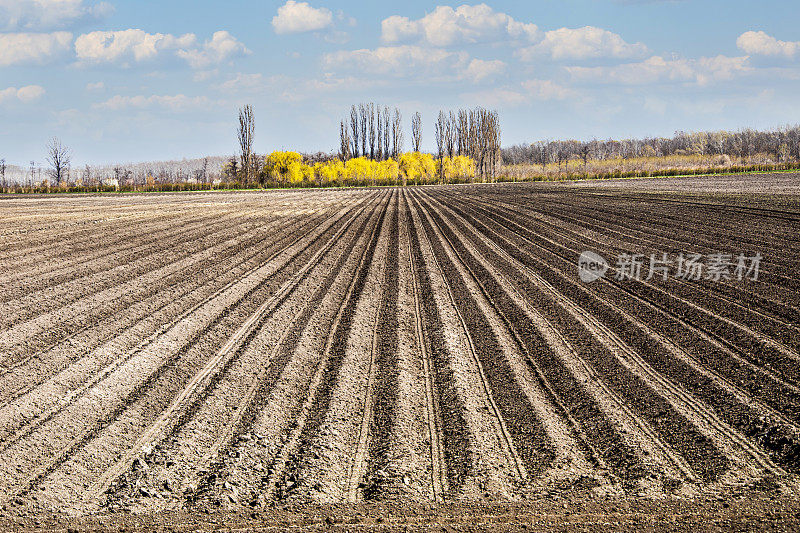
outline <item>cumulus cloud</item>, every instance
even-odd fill
[[[679,82],[692,82],[701,85],[706,85],[715,81],[723,81],[732,79],[737,75],[751,71],[747,57],[729,57],[720,55],[715,57],[704,57],[696,59],[666,59],[660,56],[654,56],[644,61],[608,67],[567,67],[567,71],[577,80],[599,83],[615,83],[629,85],[651,84],[668,81]]]
[[[19,88],[11,87],[0,91],[0,104],[9,101],[18,101],[24,103],[34,102],[43,96],[46,92],[44,88],[38,85],[30,85]]]
[[[300,33],[304,32],[317,31],[330,27],[333,22],[333,15],[330,10],[323,8],[315,8],[306,2],[297,2],[293,0],[288,0],[284,5],[278,8],[277,14],[272,20],[272,25],[276,33],[281,34]]]
[[[648,48],[642,43],[628,43],[618,34],[592,26],[574,29],[563,28],[546,32],[543,39],[535,45],[521,49],[516,53],[522,61],[529,61],[541,56],[548,56],[555,60],[568,59],[613,58],[627,58],[641,56],[648,52]]]
[[[498,60],[489,60],[473,59],[467,66],[463,73],[463,77],[476,83],[493,78],[501,74],[506,70],[507,66],[505,62]]]
[[[129,109],[142,109],[159,108],[171,111],[181,111],[207,107],[211,103],[208,98],[204,96],[191,97],[181,94],[176,95],[156,95],[146,96],[142,95],[130,96],[117,95],[103,102],[93,105],[97,109],[109,110],[114,111]]]
[[[325,55],[322,61],[327,68],[348,69],[384,75],[402,76],[414,73],[425,73],[449,71],[455,67],[464,67],[469,59],[465,52],[456,53],[441,49],[437,49],[408,45],[381,47],[374,49],[364,49],[349,51],[341,51]]]
[[[0,29],[9,30],[23,29],[39,31],[57,28],[62,28],[83,20],[103,18],[113,12],[113,7],[105,2],[87,2],[83,0],[0,0]]]
[[[792,58],[800,52],[800,42],[788,41],[782,41],[775,38],[762,31],[748,31],[739,36],[737,40],[737,47],[746,53],[753,55],[780,56]]]
[[[72,42],[72,34],[68,32],[56,32],[52,33],[12,33],[0,34],[0,66],[5,66],[34,63],[41,64],[53,59],[68,51]]]
[[[178,50],[177,55],[187,61],[192,68],[207,68],[208,66],[221,63],[231,58],[251,53],[247,48],[227,31],[219,31],[214,33],[211,40],[207,40],[200,48],[185,50]]]
[[[382,21],[382,39],[387,43],[398,43],[406,41],[420,41],[435,46],[449,46],[462,43],[495,42],[513,40],[535,40],[539,34],[536,24],[528,24],[517,21],[507,14],[495,11],[485,3],[473,6],[463,4],[455,9],[449,6],[437,6],[433,12],[419,19],[414,20],[401,16],[392,16]]]
[[[125,66],[154,59],[166,52],[185,60],[194,68],[204,68],[221,62],[235,56],[249,53],[246,47],[226,31],[220,31],[213,34],[213,38],[198,46],[196,35],[190,33],[179,36],[158,33],[150,34],[139,29],[129,29],[120,31],[97,31],[79,36],[75,43],[75,51],[80,62],[84,64],[117,63]]]
[[[150,34],[138,29],[129,29],[121,31],[97,31],[82,35],[77,38],[75,44],[75,49],[78,59],[85,62],[104,63],[124,62],[131,61],[140,62],[157,57],[161,51],[176,50],[193,46],[196,42],[196,36],[192,34],[186,34],[180,37],[169,34]]]

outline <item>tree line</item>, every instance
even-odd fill
[[[744,163],[787,163],[791,161],[800,161],[800,127],[795,126],[763,131],[748,129],[738,131],[688,132],[678,131],[670,138],[653,138],[614,140],[592,140],[588,141],[566,140],[541,141],[528,144],[518,144],[502,150],[503,163],[509,165],[531,164],[545,167],[550,164],[561,166],[572,160],[580,160],[586,166],[590,160],[604,161],[643,158],[665,158],[671,156],[726,156]]]
[[[311,154],[284,151],[260,156],[254,150],[255,116],[251,105],[239,109],[237,135],[239,154],[229,159],[208,157],[199,160],[72,168],[72,152],[56,137],[46,147],[47,169],[32,162],[28,171],[6,163],[5,158],[0,158],[0,187],[7,192],[46,191],[52,188],[82,190],[168,190],[202,188],[389,184],[516,180],[669,175],[761,170],[788,170],[800,168],[800,126],[784,127],[763,131],[744,129],[739,131],[677,132],[671,137],[613,140],[553,140],[522,144],[501,148],[501,128],[497,112],[481,108],[440,111],[434,124],[435,152],[422,154],[423,120],[419,111],[411,116],[411,152],[404,152],[403,118],[399,109],[367,102],[351,106],[348,116],[339,123],[339,151]]]
[[[457,157],[468,157],[475,163],[473,175],[482,181],[493,181],[497,176],[501,160],[500,144],[501,134],[498,112],[480,108],[447,112],[440,111],[434,127],[440,180],[444,182],[446,167],[444,159],[453,160]],[[341,119],[339,130],[339,158],[344,162],[361,157],[375,161],[396,160],[402,155],[404,138],[401,112],[395,107],[391,112],[388,107],[366,102],[350,107],[349,120]],[[423,129],[421,113],[417,112],[412,115],[411,126],[412,153],[420,153]]]
[[[475,163],[475,173],[481,181],[492,181],[496,180],[501,160],[501,133],[498,112],[480,108],[469,110],[462,109],[455,112],[446,113],[440,110],[435,127],[435,135],[438,159],[441,160],[445,157],[465,156],[471,158]]]
[[[355,158],[364,157],[374,161],[384,161],[390,159],[397,159],[403,151],[404,137],[402,129],[402,115],[399,109],[377,106],[373,103],[364,103],[351,106],[349,120],[345,119],[340,121],[340,130],[339,157],[344,162]],[[417,114],[414,120],[418,120]]]

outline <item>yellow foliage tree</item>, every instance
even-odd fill
[[[456,156],[452,158],[446,157],[441,162],[444,170],[443,174],[446,181],[470,178],[475,177],[475,168],[474,161],[470,158],[466,156]]]
[[[345,162],[338,160],[326,162],[320,162],[310,165],[303,163],[302,155],[296,152],[276,151],[265,158],[261,176],[270,177],[283,183],[297,184],[314,182],[320,186],[339,184],[343,182],[363,183],[368,182],[378,185],[387,185],[396,184],[400,178],[416,183],[429,183],[436,180],[438,164],[432,155],[418,152],[403,153],[398,160],[390,159],[383,161],[377,161],[362,157],[350,159]],[[452,159],[446,158],[443,162],[447,179],[470,177],[474,175],[474,161],[466,156],[459,156]]]
[[[397,162],[390,158],[390,159],[383,161],[379,163],[379,179],[385,184],[395,184],[400,174],[400,168]]]
[[[273,176],[284,182],[298,183],[303,181],[303,172],[302,167],[305,166],[302,162],[302,156],[300,153],[288,151],[274,151],[265,158],[263,172],[268,176]]]
[[[403,175],[407,180],[419,183],[423,183],[430,182],[435,176],[437,167],[434,158],[431,154],[426,154],[418,152],[411,152],[400,155],[399,168]]]

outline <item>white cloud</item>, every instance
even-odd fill
[[[46,91],[43,87],[36,85],[30,85],[19,88],[11,87],[0,91],[0,103],[8,101],[19,101],[23,103],[28,103],[36,101],[44,95]]]
[[[42,97],[46,92],[44,88],[40,86],[36,85],[29,85],[21,88],[17,90],[17,98],[21,101],[26,103],[35,101]]]
[[[473,6],[462,5],[454,9],[449,6],[437,6],[433,12],[415,21],[403,16],[392,16],[382,21],[382,39],[388,43],[397,43],[405,41],[418,40],[434,46],[448,46],[460,43],[495,42],[513,40],[534,40],[538,35],[538,27],[534,24],[528,24],[517,21],[507,14],[495,11],[485,3]]]
[[[191,97],[181,94],[176,95],[128,96],[117,95],[103,102],[94,105],[94,108],[114,111],[128,109],[139,109],[160,108],[172,111],[182,111],[206,107],[211,104],[210,100],[204,96]]]
[[[530,61],[539,56],[549,56],[554,60],[569,59],[612,58],[627,58],[641,56],[648,52],[647,47],[641,43],[630,44],[625,41],[618,34],[591,26],[575,29],[563,28],[546,32],[542,41],[532,46],[521,49],[517,52],[517,56],[524,61]]]
[[[212,39],[205,42],[202,47],[197,49],[181,50],[177,51],[178,56],[186,60],[192,68],[205,68],[212,65],[221,63],[233,57],[242,56],[251,52],[227,31],[218,31],[213,34]]]
[[[117,63],[127,67],[131,62],[137,63],[155,59],[164,52],[169,52],[182,59],[186,60],[192,68],[204,68],[224,61],[232,57],[249,53],[246,47],[226,31],[219,31],[213,34],[212,38],[199,46],[196,35],[190,33],[179,36],[158,33],[150,34],[138,29],[129,29],[121,31],[97,31],[79,36],[75,43],[75,51],[80,62],[86,64]]]
[[[0,67],[14,65],[32,63],[41,64],[53,59],[68,51],[72,41],[72,34],[68,32],[56,32],[52,33],[12,33],[0,34]]]
[[[507,64],[499,60],[489,60],[473,59],[467,66],[463,73],[463,77],[477,83],[497,76],[503,73],[507,69]]]
[[[455,67],[460,67],[466,65],[468,58],[465,52],[458,53],[450,52],[445,50],[408,45],[336,52],[323,56],[323,63],[328,68],[347,69],[376,74],[389,75],[400,77],[415,73],[424,73],[450,71]]]
[[[97,2],[89,3],[82,0],[0,0],[0,24],[0,29],[10,30],[21,29],[40,31],[49,29],[66,27],[81,20],[102,18],[113,12],[113,7],[105,2]]]
[[[81,35],[76,39],[75,50],[79,60],[90,63],[108,63],[133,61],[139,62],[155,58],[164,50],[176,50],[193,46],[197,37],[193,34],[186,34],[179,37],[169,34],[150,34],[138,29],[129,29],[121,31],[97,31]]]
[[[92,83],[92,82],[86,84],[86,90],[91,91],[101,91],[105,89],[105,85],[104,82],[100,81],[101,82],[96,82]]]
[[[800,52],[800,42],[782,41],[775,38],[762,31],[748,31],[739,36],[737,40],[737,46],[746,53],[754,55],[781,56],[792,58]]]
[[[566,69],[576,80],[589,81],[596,83],[613,83],[629,85],[653,84],[666,81],[681,82],[692,82],[703,86],[715,81],[724,81],[733,79],[737,74],[742,74],[751,70],[747,57],[729,57],[720,55],[715,57],[704,57],[696,59],[665,59],[659,56],[654,56],[642,62],[632,63],[609,67],[567,67]]]
[[[330,10],[323,8],[315,8],[311,6],[306,2],[297,2],[293,0],[288,0],[284,5],[278,8],[277,14],[272,20],[272,25],[276,33],[281,34],[298,33],[322,30],[332,25],[333,21],[333,15]]]

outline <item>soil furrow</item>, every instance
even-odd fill
[[[303,474],[303,469],[313,458],[308,455],[317,455],[311,449],[321,421],[327,412],[333,390],[344,355],[344,349],[357,303],[363,289],[371,261],[375,253],[382,223],[386,214],[387,205],[381,211],[370,232],[368,243],[361,256],[346,293],[331,324],[320,359],[314,363],[312,376],[305,396],[289,434],[277,452],[266,483],[270,494],[280,498],[284,498],[305,485],[305,489],[320,490],[314,483],[310,488]]]
[[[554,458],[551,440],[539,419],[528,414],[533,410],[530,400],[519,384],[519,377],[510,364],[498,337],[494,346],[486,342],[489,334],[497,336],[497,332],[490,329],[480,330],[476,328],[473,338],[478,339],[478,345],[484,344],[481,351],[485,350],[485,355],[478,352],[482,368],[489,368],[489,379],[493,390],[499,399],[498,403],[517,449],[521,451],[521,459],[526,463],[523,471],[532,476],[540,474],[550,465]],[[454,255],[452,260],[460,262],[465,272],[461,275],[469,274],[478,287],[482,288],[481,282],[485,283],[485,273],[480,265],[473,262],[450,228],[446,226],[436,212],[430,208],[426,211],[436,225],[441,238],[448,244]],[[484,309],[479,309],[476,295],[473,295],[476,306],[471,311],[474,316],[479,312],[487,318],[489,299],[483,302]],[[463,304],[466,293],[462,292],[457,299]],[[474,275],[479,269],[484,276]],[[462,289],[469,289],[465,284]],[[467,309],[466,316],[471,313]],[[494,321],[486,320],[488,324]]]
[[[619,362],[611,345],[603,342],[595,320],[559,292],[564,288],[564,278],[557,274],[551,277],[551,283],[557,283],[556,288],[534,274],[532,277],[545,292],[558,301],[562,309],[566,311],[592,335],[584,339],[590,349],[582,351],[582,357],[609,381],[609,385],[623,397],[627,403],[635,408],[660,435],[662,439],[687,459],[695,470],[707,481],[713,480],[727,469],[725,459],[704,436],[700,434],[688,420],[663,398],[653,392],[643,379]]]
[[[286,248],[277,248],[269,251],[270,255],[253,268],[242,278],[233,280],[172,320],[137,345],[132,350],[116,355],[116,346],[112,344],[107,348],[112,352],[108,354],[98,353],[80,362],[95,365],[102,360],[101,365],[95,373],[86,372],[81,368],[76,368],[78,380],[70,373],[60,376],[41,391],[35,391],[22,401],[14,402],[0,411],[5,413],[5,432],[10,427],[15,429],[14,434],[18,439],[49,419],[88,392],[91,388],[157,342],[161,337],[188,320],[202,308],[209,305],[216,299],[224,295],[244,279],[254,276],[283,253]],[[288,246],[292,246],[316,230],[312,229],[299,235],[294,235]],[[83,376],[89,377],[88,381],[83,381]],[[5,446],[9,444],[7,433]]]
[[[200,406],[209,390],[213,388],[266,321],[288,297],[338,241],[340,237],[364,210],[350,216],[312,257],[241,325],[225,344],[189,382],[153,424],[137,439],[135,444],[127,449],[122,457],[96,479],[83,497],[85,503],[95,502],[121,474],[130,467],[143,450],[151,450],[170,432],[175,432],[173,426],[180,423],[180,418],[189,419]],[[225,423],[219,427],[220,435],[205,455],[203,463],[209,462],[230,439],[242,416],[251,401],[270,362],[262,361],[262,370],[256,374],[247,387],[244,396],[239,398],[239,407]]]
[[[209,301],[193,314],[174,326],[155,343],[150,345],[109,374],[90,395],[85,395],[69,405],[69,411],[57,414],[31,433],[27,443],[16,445],[14,453],[7,453],[5,462],[10,466],[19,461],[27,462],[35,458],[38,454],[27,456],[18,452],[23,448],[32,445],[39,447],[35,442],[55,438],[56,444],[51,449],[56,452],[52,460],[33,470],[34,475],[15,481],[16,476],[6,479],[6,484],[12,484],[4,491],[8,496],[50,474],[75,451],[86,443],[104,427],[121,416],[125,410],[125,406],[145,394],[164,374],[179,371],[185,374],[192,366],[175,367],[176,363],[187,349],[196,351],[197,343],[204,333],[216,327],[221,318],[232,315],[231,310],[244,301],[252,308],[247,297],[270,288],[263,283],[280,273],[285,266],[294,262],[304,254],[313,253],[313,248],[321,246],[320,237],[331,228],[316,229],[317,235],[309,242],[298,244],[294,252],[292,246],[275,255],[285,257],[274,266],[263,267],[238,283],[241,288],[236,291],[230,288],[213,301]],[[115,396],[127,399],[110,412],[100,406],[108,401],[101,390],[115,388]],[[206,321],[187,339],[181,324],[192,318],[188,325],[204,316]],[[94,425],[74,416],[75,409],[94,411],[99,419]],[[58,425],[63,429],[57,434],[47,433],[47,425]],[[165,359],[161,352],[164,347],[174,346],[178,351],[169,350],[171,354]],[[75,433],[65,430],[72,426],[79,431]],[[281,282],[279,276],[270,283]],[[129,367],[140,369],[131,373]],[[39,453],[45,453],[44,449],[40,448]],[[347,210],[339,216],[344,216]]]
[[[443,424],[437,395],[432,358],[427,348],[425,337],[425,322],[423,316],[417,269],[412,248],[411,236],[407,235],[407,239],[410,279],[414,308],[414,329],[416,346],[423,363],[425,390],[426,421],[428,438],[430,443],[429,452],[431,474],[431,492],[433,501],[441,501],[448,491],[447,468],[443,443],[444,437],[442,428]],[[410,218],[404,209],[404,227],[408,227],[411,223]]]
[[[256,255],[264,245],[273,245],[286,237],[286,229],[297,232],[304,226],[322,219],[313,219],[300,225],[294,220],[275,228],[275,233],[259,231],[245,239],[240,237],[225,241],[225,247],[219,250],[212,249],[197,258],[198,262],[189,269],[180,269],[145,286],[143,290],[135,291],[113,301],[110,309],[102,308],[102,314],[87,323],[86,317],[81,318],[85,324],[63,337],[59,331],[49,329],[41,335],[26,339],[26,341],[6,350],[7,364],[0,377],[5,382],[5,375],[11,372],[29,377],[29,368],[46,366],[48,370],[59,370],[61,366],[50,357],[55,353],[67,351],[66,360],[72,361],[71,354],[89,351],[125,331],[137,326],[141,321],[159,313],[166,307],[174,305],[177,300],[199,288],[205,288],[209,282],[225,276],[226,272]],[[89,336],[91,344],[87,345],[80,341]],[[61,328],[66,330],[66,324],[62,323]],[[142,309],[137,315],[134,309]],[[51,341],[50,337],[56,337],[56,341]]]
[[[48,289],[31,293],[16,301],[6,302],[3,306],[15,309],[15,314],[4,323],[0,336],[5,343],[46,330],[52,325],[68,320],[79,322],[86,310],[100,307],[140,285],[142,281],[160,277],[178,268],[182,262],[189,262],[195,256],[205,253],[220,240],[225,240],[225,234],[232,231],[224,224],[213,231],[207,231],[201,227],[195,230],[199,238],[191,237],[185,240],[183,236],[177,241],[167,243],[171,247],[156,253],[154,258],[149,255],[136,258],[128,264],[111,265],[100,273],[88,276]],[[232,237],[244,234],[248,229],[235,226]]]
[[[506,466],[519,483],[528,477],[527,468],[516,448],[513,438],[509,431],[509,422],[519,445],[524,446],[525,458],[537,471],[541,459],[535,447],[531,445],[538,427],[525,427],[524,396],[514,382],[510,370],[503,363],[502,351],[496,337],[470,293],[452,259],[447,255],[443,244],[433,230],[428,215],[423,208],[419,208],[421,212],[421,225],[434,254],[433,258],[439,271],[443,273],[447,293],[466,337],[469,355],[477,369],[484,403],[491,413],[496,427],[495,438],[505,458]],[[491,381],[487,376],[487,366],[493,378],[501,381]]]
[[[467,406],[461,394],[457,375],[458,369],[454,360],[454,354],[450,350],[446,341],[446,331],[441,313],[434,297],[434,283],[427,257],[432,257],[423,253],[419,235],[420,230],[415,214],[411,210],[411,205],[408,193],[404,191],[403,195],[411,249],[411,258],[419,287],[419,293],[421,308],[421,318],[424,325],[422,342],[431,362],[433,388],[441,422],[442,441],[441,445],[447,483],[442,485],[448,489],[446,496],[452,497],[458,495],[472,473],[476,446],[470,433]]]
[[[642,239],[609,239],[616,232],[608,229],[609,221],[599,220],[594,212],[590,211],[586,215],[586,225],[590,227],[581,231],[570,231],[562,224],[544,222],[532,224],[528,215],[524,218],[528,228],[542,228],[540,232],[556,234],[568,242],[584,242],[584,248],[591,248],[610,257],[622,253],[640,252],[647,258],[649,253],[680,252],[687,253],[697,251],[712,253],[720,252],[721,246],[717,241],[713,247],[699,251],[693,241],[684,243],[684,246],[675,246],[674,236],[663,245],[650,249],[642,247]],[[754,300],[751,304],[758,304],[762,312],[776,315],[775,319],[783,322],[796,320],[800,312],[795,308],[784,304],[776,299],[777,293],[770,291],[769,297],[752,292],[765,287],[764,280],[770,276],[764,265],[769,265],[769,257],[765,257],[761,262],[760,282],[757,286],[737,284],[728,284],[725,279],[714,283],[702,280],[690,283],[675,279],[669,280],[672,285],[692,287],[696,289],[687,294],[698,296],[697,286],[701,287],[708,292],[706,297],[730,294],[737,296],[746,295]],[[517,210],[503,207],[496,203],[486,209],[494,214],[504,214],[513,218],[521,217],[522,213],[529,213],[527,206],[519,206],[515,203],[509,204],[517,206]],[[735,252],[758,251],[771,257],[774,253],[764,248],[741,248],[742,244],[737,242]],[[782,291],[786,282],[782,279],[777,285],[772,284]],[[558,212],[560,219],[574,220],[567,215]],[[570,237],[563,237],[563,233],[570,233]],[[602,235],[602,242],[594,235]],[[598,232],[599,227],[603,229],[602,233]],[[788,267],[781,266],[782,271]],[[483,200],[482,205],[488,205]]]
[[[399,368],[399,338],[398,295],[400,291],[399,264],[400,247],[399,236],[399,222],[400,218],[399,195],[395,193],[386,264],[382,286],[382,296],[376,325],[374,370],[376,374],[374,381],[374,404],[370,410],[371,416],[365,416],[369,435],[368,463],[354,470],[363,470],[365,474],[363,493],[365,498],[372,499],[385,496],[390,492],[397,493],[402,485],[401,474],[393,469],[391,450],[392,443],[396,438],[398,410]],[[357,483],[354,491],[358,493]],[[366,402],[371,401],[368,395]]]
[[[616,283],[624,292],[632,292],[649,301],[670,301],[670,308],[708,333],[717,338],[724,338],[726,343],[736,346],[739,352],[756,363],[779,373],[786,379],[793,381],[798,358],[798,354],[776,341],[754,331],[746,325],[737,323],[723,318],[711,311],[660,288],[655,283],[643,281],[628,283],[624,282]],[[530,230],[520,224],[500,214],[492,219],[524,238],[528,245],[556,257],[558,261],[577,265],[578,252]],[[551,250],[548,244],[568,251],[569,258]],[[612,266],[610,270],[613,274],[615,270]]]

